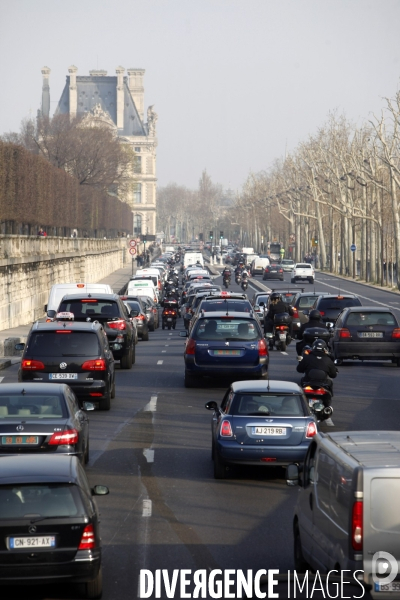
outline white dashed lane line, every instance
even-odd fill
[[[143,509],[142,516],[145,517],[151,517],[152,513],[152,501],[149,499],[144,499],[143,502]]]
[[[157,365],[159,365],[163,364],[163,360],[159,360],[158,362],[157,360]]]
[[[4,377],[0,377],[0,384],[4,379]]]
[[[281,354],[286,355],[288,355],[288,353],[284,351],[281,351]]]

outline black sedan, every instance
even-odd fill
[[[334,325],[339,315],[345,308],[352,307],[361,306],[362,304],[360,300],[356,295],[350,294],[339,294],[337,295],[325,295],[317,297],[312,308],[316,309],[320,312],[323,322],[329,326]]]
[[[18,383],[14,384],[3,384],[0,389],[0,455],[20,454],[45,453],[76,455],[83,463],[87,463],[89,459],[89,421],[84,411],[80,409],[76,396],[68,385],[47,383]],[[85,410],[94,410],[93,404],[85,401],[84,406]]]
[[[54,583],[85,583],[87,598],[100,598],[102,594],[101,548],[98,509],[91,496],[108,494],[108,487],[96,485],[91,490],[84,469],[75,456],[35,455],[2,457],[0,477],[0,584],[23,585]],[[15,593],[15,597],[29,598],[30,591]]]
[[[208,401],[204,407],[214,412],[211,424],[212,436],[212,457],[214,461],[214,477],[218,479],[226,478],[228,466],[233,464],[262,466],[266,467],[287,465],[291,462],[303,462],[312,438],[317,432],[316,419],[308,405],[303,390],[295,383],[272,380],[268,382],[241,381],[233,383],[224,396],[220,408],[215,401]]]
[[[390,308],[380,307],[358,307],[346,308],[340,315],[336,323],[331,342],[334,356],[338,364],[342,364],[345,359],[362,360],[390,360],[400,367],[400,332],[399,323]]]
[[[284,279],[284,274],[283,269],[280,263],[276,262],[276,263],[271,262],[271,264],[266,266],[264,270],[263,276],[263,280],[272,279],[278,279],[281,281],[285,280]]]

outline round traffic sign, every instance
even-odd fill
[[[130,249],[129,247],[129,251],[131,255],[135,255],[137,252],[136,248],[131,247]]]
[[[136,247],[137,243],[136,240],[132,239],[129,242],[129,246],[132,248]]]
[[[354,252],[358,249],[357,248],[356,244],[352,244],[350,247],[350,249],[353,253]]]

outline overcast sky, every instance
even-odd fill
[[[51,114],[55,110],[71,64],[78,66],[78,75],[88,75],[90,69],[104,69],[114,76],[116,66],[145,68],[145,106],[153,104],[158,115],[158,179],[161,186],[173,181],[195,189],[203,169],[207,169],[214,182],[239,190],[250,172],[267,168],[273,161],[315,132],[324,122],[330,110],[344,111],[348,118],[358,123],[383,107],[382,97],[393,95],[398,88],[400,69],[400,0],[60,0],[0,0],[0,133],[18,129],[23,118],[35,114],[40,107],[43,65],[50,67]]]

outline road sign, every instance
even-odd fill
[[[131,239],[129,242],[129,245],[131,248],[135,248],[137,244],[137,241],[135,239]]]
[[[350,247],[350,249],[353,253],[354,252],[358,249],[357,248],[356,244],[352,244]]]
[[[129,251],[132,256],[136,254],[137,252],[136,248],[132,247],[128,249],[130,250]]]

